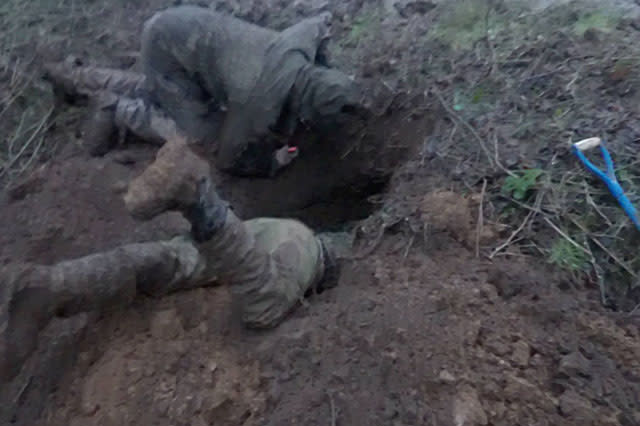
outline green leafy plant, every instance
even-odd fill
[[[551,249],[549,262],[565,269],[576,272],[579,271],[584,271],[587,265],[589,260],[585,252],[567,240],[563,238],[556,240]]]
[[[538,178],[543,174],[543,170],[539,169],[529,169],[513,176],[507,177],[502,187],[503,192],[512,196],[517,200],[523,200],[528,196],[531,190],[535,188]]]

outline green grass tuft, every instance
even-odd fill
[[[551,249],[549,261],[553,264],[565,269],[575,272],[585,271],[588,265],[589,260],[587,254],[582,250],[565,239],[561,238],[556,240]]]
[[[517,200],[523,200],[527,198],[531,191],[535,188],[538,179],[544,172],[540,169],[528,169],[514,176],[510,176],[506,178],[502,188],[502,192],[510,195]]]

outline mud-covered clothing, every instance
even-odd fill
[[[304,296],[306,291],[318,285],[324,279],[325,257],[322,244],[310,229],[297,220],[260,218],[242,222],[231,210],[227,210],[225,221],[209,241],[199,244],[187,237],[177,237],[169,241],[129,244],[113,250],[59,263],[52,266],[26,264],[9,267],[2,271],[2,285],[0,289],[0,382],[14,376],[36,347],[39,332],[56,316],[68,316],[129,305],[137,294],[159,296],[173,292],[207,285],[216,282],[230,285],[235,302],[240,306],[243,320],[248,327],[261,328],[273,327],[279,324]]]
[[[265,175],[272,171],[272,155],[279,143],[272,131],[291,136],[298,120],[312,123],[323,117],[339,114],[344,105],[355,104],[360,100],[354,82],[341,72],[314,65],[321,45],[328,37],[328,13],[307,19],[279,33],[202,8],[186,6],[160,12],[150,19],[145,26],[142,42],[142,58],[147,87],[152,99],[172,116],[180,128],[193,135],[203,131],[202,139],[210,138],[216,125],[211,113],[225,106],[227,111],[217,142],[217,161],[221,169],[242,174]]]
[[[173,128],[160,118],[166,117],[192,139],[214,145],[217,152],[217,164],[220,169],[239,175],[272,175],[277,164],[273,154],[293,132],[300,121],[313,127],[334,123],[346,107],[360,104],[360,92],[353,80],[341,72],[318,65],[316,61],[322,45],[328,36],[328,13],[304,20],[280,33],[208,9],[192,6],[180,6],[159,12],[147,21],[143,29],[141,59],[143,76],[138,77],[120,72],[109,79],[107,70],[96,69],[94,82],[90,70],[77,71],[77,85],[116,91],[123,97],[116,107],[116,121],[139,136],[156,141],[170,139]],[[144,88],[145,95],[139,95],[140,86]]]
[[[298,303],[307,291],[320,283],[324,275],[324,259],[322,246],[320,241],[313,232],[299,221],[287,219],[260,218],[242,222],[229,210],[224,227],[215,234],[212,239],[200,245],[201,252],[207,260],[206,276],[215,276],[217,280],[229,284],[235,301],[240,306],[244,323],[253,328],[266,328],[276,326]]]
[[[126,306],[140,293],[157,294],[195,286],[201,283],[193,279],[199,276],[204,266],[197,249],[189,240],[177,238],[169,241],[125,245],[112,250],[58,263],[52,266],[32,264],[9,265],[0,270],[0,382],[17,374],[22,363],[37,346],[39,334],[55,316],[67,317],[86,312],[99,312],[112,308]]]

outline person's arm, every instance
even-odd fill
[[[284,168],[290,164],[298,156],[298,150],[287,145],[274,150],[267,144],[249,144],[236,160],[226,164],[219,163],[218,167],[227,173],[239,176],[268,177],[274,177]]]
[[[216,164],[217,168],[230,174],[241,176],[272,177],[297,157],[297,150],[289,151],[289,146],[279,141],[270,129],[269,122],[261,118],[259,109],[249,107],[235,106],[230,108],[221,131],[217,146]]]

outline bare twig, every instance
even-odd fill
[[[449,115],[457,122],[461,123],[474,137],[478,142],[487,157],[489,164],[493,166],[493,162],[491,153],[487,147],[483,139],[472,126],[449,107],[444,99],[440,93],[434,88],[432,88],[432,91],[438,99],[442,106]]]
[[[407,258],[411,248],[412,247],[415,240],[415,235],[411,235],[410,239],[404,252],[403,259],[404,260]]]
[[[360,132],[359,138],[352,144],[351,145],[341,156],[341,159],[344,159],[352,153],[356,147],[359,147],[365,135],[365,132]]]
[[[495,157],[495,161],[496,165],[508,175],[516,178],[516,174],[510,171],[505,167],[504,167],[500,161],[499,157],[499,153],[498,138],[497,132],[493,132],[494,143]]]
[[[331,412],[331,418],[330,425],[332,426],[336,426],[337,418],[337,414],[336,410],[335,403],[332,393],[329,391],[327,391],[327,396],[328,394],[330,404]]]
[[[476,231],[476,240],[475,242],[476,258],[480,258],[480,238],[483,233],[484,229],[484,216],[483,211],[484,205],[484,201],[487,185],[487,180],[483,178],[483,185],[480,197],[480,200],[478,212],[478,217]]]
[[[603,274],[601,269],[596,260],[596,258],[588,242],[587,235],[585,235],[585,247],[589,250],[590,261],[597,279],[600,291],[601,297],[601,302],[603,306],[607,306],[608,304],[606,287]]]
[[[571,222],[579,228],[602,250],[613,260],[628,273],[635,278],[638,276],[636,272],[631,269],[626,263],[621,260],[614,254],[596,238],[581,224],[572,218],[570,218]]]
[[[11,181],[17,177],[21,176],[31,165],[35,159],[39,157],[40,150],[44,143],[45,139],[45,135],[41,135],[40,139],[38,143],[32,153],[30,157],[22,166],[15,176],[14,176],[8,181]]]
[[[24,153],[26,149],[30,146],[34,139],[38,136],[50,117],[53,112],[53,108],[50,108],[48,112],[42,119],[27,141],[23,144],[19,152],[12,158],[8,162],[0,173],[0,177],[4,176],[13,166]]]
[[[507,241],[495,249],[488,258],[491,259],[497,255],[501,251],[508,247],[515,242],[514,239],[527,225],[530,221],[534,215],[541,213],[540,206],[545,193],[539,191],[536,197],[535,203],[533,207],[527,206],[523,203],[521,203],[516,200],[512,199],[516,203],[524,207],[524,206],[528,207],[529,213],[525,219],[521,224],[510,236]]]
[[[18,392],[14,398],[14,404],[17,404],[18,402],[32,382],[33,376],[29,376],[29,377],[25,382]]]
[[[590,251],[567,235],[566,233],[561,230],[549,219],[549,215],[541,210],[537,207],[533,207],[510,198],[509,199],[525,209],[536,212],[542,215],[546,223],[556,232],[577,248],[589,256]],[[637,278],[638,274],[631,269],[626,263],[621,260],[588,231],[583,225],[571,218],[572,223],[582,230],[581,231],[588,235],[591,240],[601,249],[615,262],[633,277]]]
[[[592,206],[599,216],[601,216],[609,227],[613,226],[613,224],[611,220],[605,215],[597,205],[593,199],[591,195],[589,190],[589,186],[586,181],[583,181],[585,191],[585,195],[587,203]]]
[[[485,28],[486,40],[491,56],[491,65],[488,76],[491,76],[497,72],[497,59],[495,49],[491,40],[489,28],[489,20],[491,12],[494,6],[493,4],[493,0],[487,0],[487,9],[485,17]]]
[[[352,259],[355,260],[361,260],[367,257],[375,251],[382,240],[387,227],[383,224],[380,228],[378,233],[374,241],[371,246],[363,250],[363,252],[357,255],[354,255]]]
[[[530,210],[528,214],[519,227],[514,231],[506,241],[495,249],[494,250],[489,257],[489,259],[493,259],[499,252],[511,245],[513,240],[525,227],[535,212]]]
[[[547,224],[555,231],[561,236],[565,239],[571,244],[585,253],[585,254],[589,255],[591,253],[586,248],[577,242],[569,236],[550,220],[549,218],[545,216],[544,219]]]

